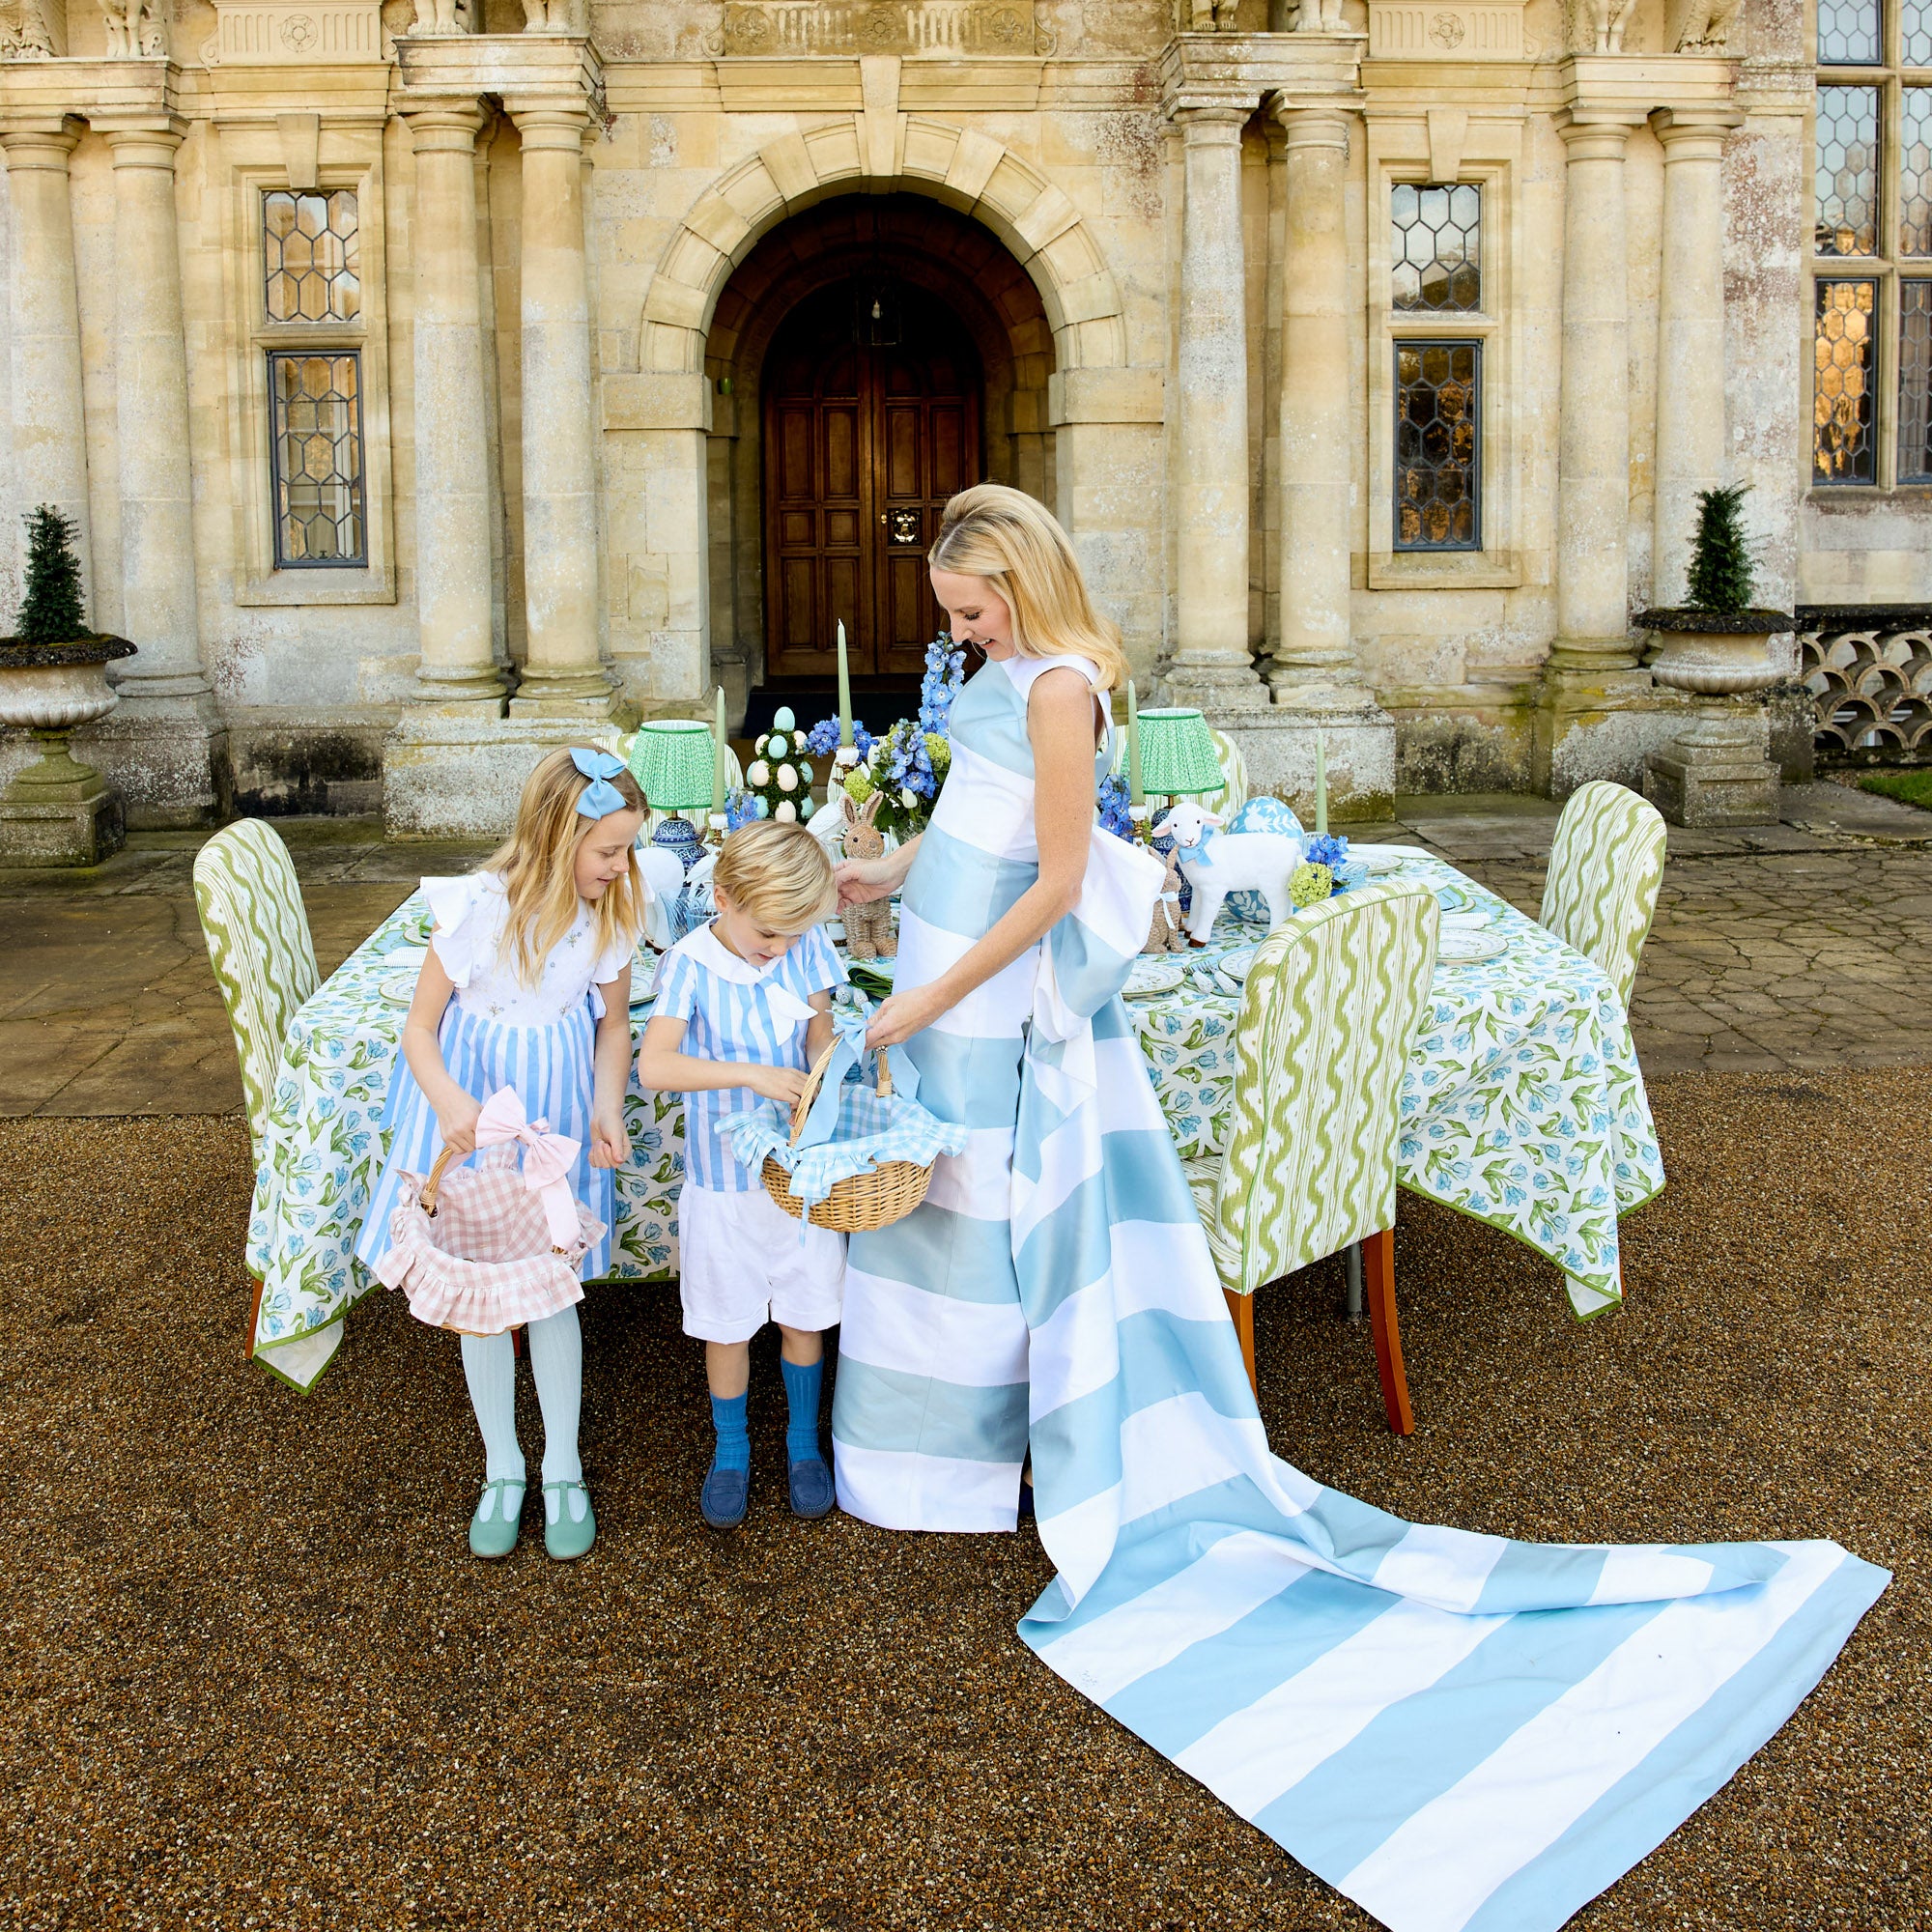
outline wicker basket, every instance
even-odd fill
[[[895,1160],[835,1182],[825,1200],[808,1205],[792,1191],[790,1173],[769,1154],[762,1165],[762,1181],[772,1200],[789,1215],[818,1227],[846,1234],[874,1231],[908,1216],[923,1200],[931,1179],[933,1166]],[[792,1113],[790,1141],[795,1147],[838,1043],[835,1039],[814,1065]],[[885,1053],[877,1054],[877,1091],[882,1099],[892,1096],[891,1077]]]

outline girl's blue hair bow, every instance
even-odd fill
[[[611,753],[586,749],[571,749],[570,755],[576,770],[591,781],[578,799],[575,809],[579,814],[595,820],[629,808],[623,796],[610,781],[626,769],[624,761]]]

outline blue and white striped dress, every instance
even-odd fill
[[[524,986],[504,942],[508,909],[501,879],[486,871],[461,877],[422,879],[420,888],[436,922],[431,946],[457,989],[439,1027],[439,1045],[448,1074],[479,1102],[505,1086],[515,1089],[530,1121],[547,1120],[550,1130],[581,1143],[570,1179],[573,1193],[605,1227],[605,1234],[583,1258],[580,1272],[588,1281],[608,1272],[614,1209],[613,1173],[589,1165],[596,1023],[606,1009],[598,988],[613,981],[632,958],[629,946],[596,952],[594,916],[587,903],[550,955],[537,987]],[[355,1256],[372,1269],[390,1246],[389,1225],[406,1175],[426,1175],[442,1144],[436,1116],[399,1050],[382,1124],[387,1154],[356,1241]]]
[[[1548,1932],[1657,1845],[1774,1732],[1818,1680],[1888,1577],[1829,1543],[1611,1548],[1537,1546],[1401,1520],[1314,1482],[1269,1453],[1208,1252],[1119,991],[1146,927],[1139,882],[1109,879],[1101,833],[1079,906],[1044,941],[910,1042],[926,1106],[973,1130],[966,1153],[941,1159],[924,1206],[895,1227],[851,1238],[834,1421],[838,1499],[848,1512],[895,1529],[1010,1529],[1021,1460],[1031,1442],[1041,1540],[1060,1572],[1019,1627],[1022,1637],[1054,1670],[1397,1932]],[[1009,660],[983,667],[954,703],[951,775],[905,887],[896,986],[925,983],[972,947],[1037,874],[1026,696],[1045,663]]]

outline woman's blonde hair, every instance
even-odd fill
[[[483,869],[501,877],[509,905],[506,932],[520,981],[532,988],[541,981],[546,960],[577,919],[582,901],[577,892],[574,868],[579,844],[602,821],[579,812],[576,804],[592,781],[576,768],[569,748],[545,755],[525,784],[511,839],[488,860]],[[595,953],[600,954],[618,944],[634,948],[644,923],[641,878],[634,866],[609,886],[592,907]],[[648,805],[635,779],[625,770],[609,780],[630,811],[645,812]]]
[[[1011,609],[1014,645],[1022,655],[1037,657],[1071,654],[1089,658],[1099,670],[1098,689],[1109,690],[1124,683],[1128,668],[1118,627],[1095,611],[1070,542],[1057,520],[1034,497],[1008,486],[986,482],[956,495],[946,504],[941,530],[926,559],[930,568],[985,579]]]
[[[802,823],[765,819],[745,825],[726,836],[715,867],[713,884],[735,908],[775,932],[798,934],[827,918],[838,903],[838,890],[832,864],[820,839]]]

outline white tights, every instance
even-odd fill
[[[543,1482],[582,1481],[578,1440],[582,1386],[582,1339],[577,1308],[572,1306],[527,1325],[529,1353],[545,1433]],[[461,1337],[466,1377],[486,1453],[486,1482],[525,1482],[526,1469],[515,1424],[515,1353],[509,1332],[491,1337]]]

